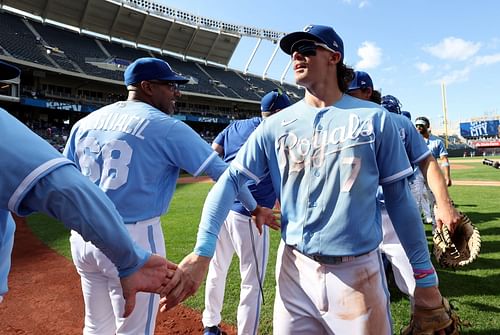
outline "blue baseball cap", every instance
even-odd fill
[[[350,84],[348,88],[348,91],[359,89],[369,88],[373,89],[373,83],[371,78],[368,73],[367,73],[363,71],[356,71],[354,72],[355,76],[353,80]]]
[[[174,82],[181,84],[185,84],[190,80],[182,76],[175,72],[166,61],[157,58],[147,57],[137,59],[127,67],[124,73],[124,81],[126,86],[133,84],[139,83],[142,81],[154,80]]]
[[[8,80],[13,79],[19,76],[21,72],[20,69],[14,66],[1,61],[0,62],[0,80]]]
[[[339,35],[336,33],[334,29],[328,26],[320,25],[308,25],[301,31],[290,33],[284,36],[280,41],[280,48],[286,53],[290,55],[292,54],[292,48],[295,43],[301,40],[312,40],[324,44],[329,48],[340,53],[341,55],[341,61],[343,60],[344,52],[344,47],[343,42]]]
[[[407,111],[401,111],[401,114],[405,116],[409,119],[411,120],[411,113]]]
[[[292,104],[288,96],[284,93],[283,93],[281,89],[276,89],[269,92],[261,99],[261,112],[274,112],[278,110],[284,109]]]

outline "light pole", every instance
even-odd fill
[[[448,126],[447,113],[446,94],[445,84],[443,81],[441,85],[442,97],[442,105],[444,118],[443,123],[444,121],[445,142],[445,148],[448,149]]]

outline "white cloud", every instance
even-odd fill
[[[432,65],[429,64],[424,62],[419,62],[415,64],[415,66],[421,73],[425,73],[431,70],[432,69]]]
[[[491,55],[484,56],[480,56],[476,57],[474,64],[474,65],[478,66],[483,65],[489,65],[494,64],[500,62],[500,53]]]
[[[362,9],[362,8],[366,7],[371,3],[368,1],[361,1],[358,6],[358,8]]]
[[[440,84],[444,82],[446,84],[450,84],[454,83],[467,81],[469,78],[469,73],[471,72],[471,68],[469,67],[465,67],[464,69],[458,70],[451,71],[451,72],[434,81],[433,83],[438,84]]]
[[[437,44],[429,46],[423,48],[423,50],[441,59],[456,60],[465,60],[471,57],[477,53],[481,47],[481,43],[474,43],[470,41],[466,41],[460,38],[452,37],[447,37]]]
[[[368,0],[342,0],[342,2],[347,4],[349,5],[356,4],[357,2],[357,7],[360,9],[362,9],[370,5],[370,1]]]
[[[358,49],[357,53],[361,60],[356,64],[355,69],[371,69],[376,67],[381,64],[382,53],[382,49],[376,46],[374,42],[365,41],[359,49]]]

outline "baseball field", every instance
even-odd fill
[[[77,333],[83,322],[83,304],[79,287],[79,279],[71,263],[68,239],[69,233],[61,224],[39,214],[28,217],[28,229],[20,229],[16,237],[12,274],[10,280],[11,289],[4,303],[0,305],[0,334],[40,334],[44,333],[59,334]],[[463,330],[462,334],[500,335],[500,205],[500,170],[482,164],[480,158],[451,159],[453,185],[449,190],[452,198],[458,208],[469,216],[481,232],[482,246],[480,257],[472,264],[456,271],[437,268],[442,292],[457,310],[462,320],[471,324]],[[179,183],[168,214],[162,217],[162,222],[168,258],[176,263],[193,249],[203,201],[212,183]],[[197,294],[186,301],[183,306],[167,314],[160,314],[157,323],[157,334],[172,334],[201,333],[200,312],[203,308],[204,287],[201,287]],[[279,242],[279,233],[272,232],[271,249],[264,287],[265,299],[261,315],[260,334],[272,334],[272,314],[274,295],[274,270],[276,250]],[[239,295],[240,279],[235,257],[228,276],[223,314],[224,329],[233,335]],[[394,333],[399,334],[400,329],[409,322],[409,302],[395,288],[391,288],[391,306],[394,322]],[[430,247],[431,238],[430,225],[425,225]],[[71,325],[73,333],[63,330]],[[52,261],[51,266],[44,265],[43,261]],[[500,157],[487,157],[498,161]],[[58,313],[62,306],[64,314]],[[41,257],[33,258],[33,253]],[[26,313],[25,317],[18,313]]]

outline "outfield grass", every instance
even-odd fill
[[[472,323],[472,327],[464,329],[463,334],[498,335],[500,331],[500,210],[499,202],[500,187],[452,186],[450,193],[457,206],[470,217],[480,230],[483,242],[480,258],[470,266],[457,271],[438,269],[441,291],[455,306],[463,319]],[[166,240],[167,254],[170,260],[178,262],[193,249],[203,200],[212,184],[184,184],[178,186],[168,214],[162,217],[162,224]],[[30,227],[49,245],[69,258],[68,233],[62,226],[40,215],[33,215],[29,220]],[[265,293],[265,304],[262,309],[260,334],[272,334],[272,312],[274,296],[274,271],[276,250],[279,240],[279,234],[272,231],[270,254],[264,289]],[[240,277],[236,261],[234,258],[228,277],[223,315],[224,322],[235,324],[236,310],[238,302]],[[500,170],[473,161],[459,164],[468,164],[472,169],[452,170],[452,179],[473,180],[500,180]],[[391,289],[391,307],[395,324],[394,329],[396,334],[408,322],[409,306],[407,299],[400,294],[395,289]],[[196,295],[185,302],[186,305],[201,311],[203,307],[204,286]],[[430,242],[430,225],[425,227]]]

